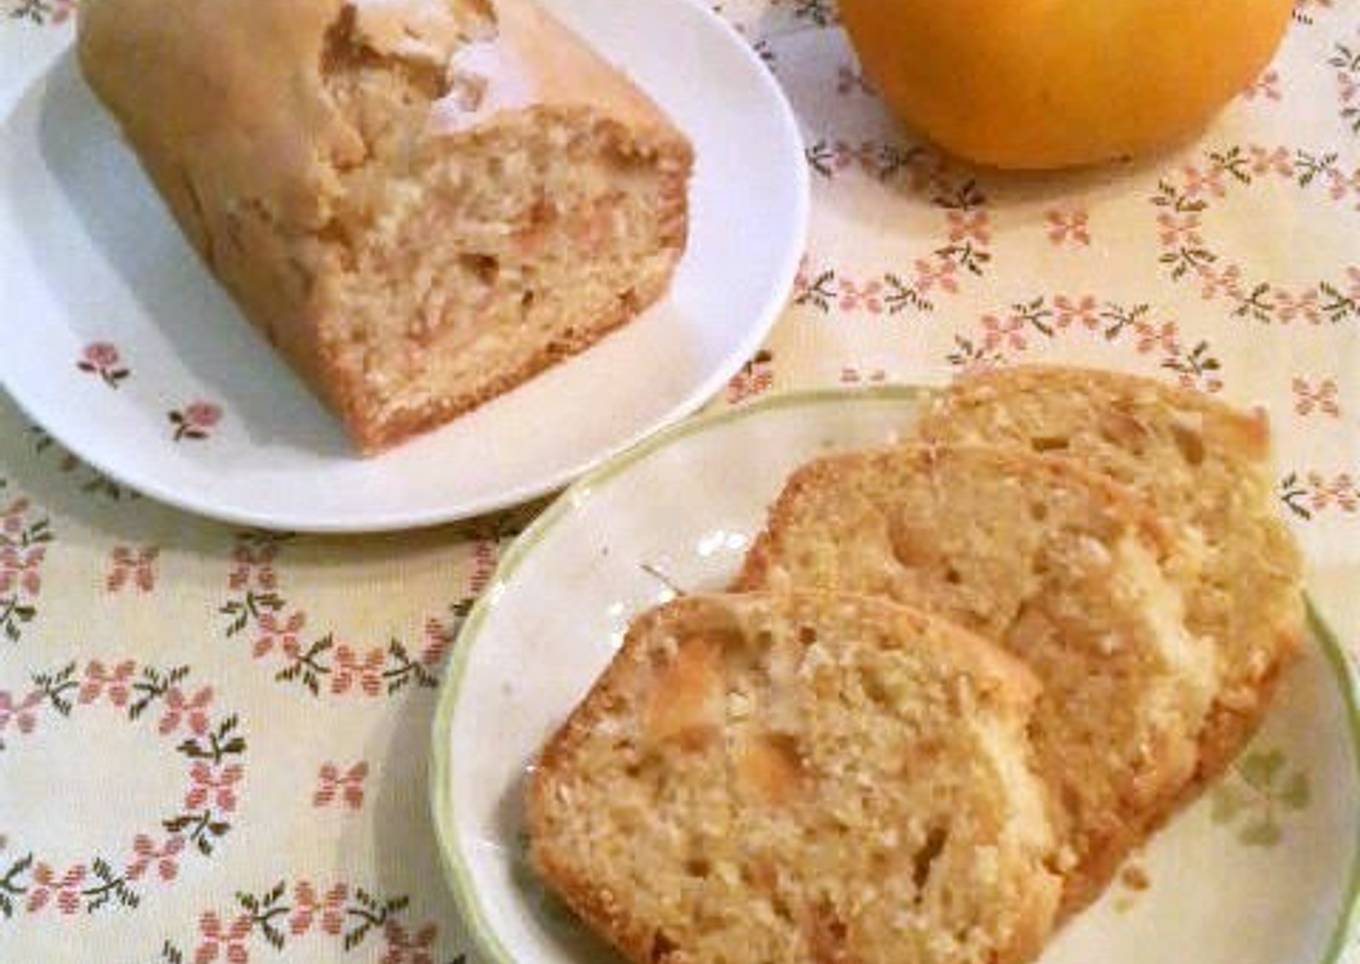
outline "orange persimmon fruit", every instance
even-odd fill
[[[1293,0],[840,0],[841,16],[867,73],[900,118],[952,153],[973,161],[1002,168],[1047,169],[1088,164],[1137,155],[1192,137],[1266,66],[1278,46],[1290,17]]]

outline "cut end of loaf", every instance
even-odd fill
[[[1025,728],[1038,688],[1022,665],[965,632],[884,600],[815,594],[688,597],[638,618],[610,668],[544,752],[530,791],[531,854],[542,875],[573,909],[638,963],[675,964],[710,961],[829,962],[913,960],[922,964],[1016,964],[1031,958],[1050,928],[1059,886],[1046,867],[1053,845],[1041,786],[1030,768]]]
[[[538,99],[528,65],[500,35],[495,18],[472,18],[451,48],[447,72],[416,55],[374,51],[352,14],[332,28],[322,68],[332,96],[363,142],[362,160],[336,169],[342,186],[323,245],[332,266],[318,295],[322,345],[341,386],[337,400],[352,435],[365,451],[377,451],[474,408],[588,346],[636,316],[663,294],[686,243],[690,146],[661,116],[624,116],[587,103],[562,104]]]

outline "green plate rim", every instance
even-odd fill
[[[1358,696],[1354,669],[1334,631],[1322,616],[1310,594],[1305,594],[1308,625],[1313,634],[1321,641],[1323,650],[1340,686],[1351,738],[1352,762],[1360,775],[1360,696]],[[1352,933],[1360,899],[1360,827],[1356,828],[1350,870],[1340,918],[1334,928],[1322,964],[1338,964],[1345,956]]]
[[[519,964],[487,921],[456,834],[456,817],[451,796],[451,723],[471,650],[483,623],[499,595],[493,587],[505,584],[556,524],[590,497],[595,488],[661,449],[696,434],[773,411],[813,405],[914,400],[930,390],[925,386],[897,384],[853,389],[836,388],[783,392],[731,409],[690,417],[653,435],[594,469],[565,489],[511,545],[499,563],[485,593],[476,601],[457,637],[432,722],[429,766],[431,818],[434,824],[442,869],[465,925],[479,952],[497,964]],[[1352,762],[1360,785],[1360,699],[1356,678],[1339,640],[1310,597],[1307,601],[1307,620],[1339,684],[1349,726]],[[1319,964],[1339,964],[1346,951],[1360,905],[1360,830],[1356,830],[1342,911]]]

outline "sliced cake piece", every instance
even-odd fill
[[[1019,451],[987,447],[914,446],[826,458],[805,466],[791,477],[745,561],[736,589],[833,589],[881,595],[933,611],[1001,645],[1027,663],[1045,687],[1031,728],[1039,770],[1051,790],[1066,882],[1064,909],[1070,913],[1096,896],[1148,824],[1167,808],[1193,774],[1197,737],[1215,685],[1212,650],[1184,629],[1181,593],[1164,568],[1176,544],[1142,504],[1103,477]]]
[[[377,450],[464,412],[599,340],[662,295],[685,244],[691,147],[649,98],[532,0],[98,0],[88,0],[79,17],[79,57],[86,79],[117,120],[190,241],[249,317],[337,413],[361,449]]]
[[[1263,413],[1243,413],[1200,394],[1131,375],[1071,368],[1023,367],[961,379],[933,402],[917,429],[923,439],[947,442],[982,441],[1016,445],[1051,456],[1074,460],[1137,490],[1172,529],[1199,545],[1199,567],[1186,597],[1188,627],[1214,644],[1220,664],[1220,686],[1202,734],[1198,786],[1224,771],[1257,727],[1282,670],[1299,650],[1303,634],[1300,554],[1275,507],[1268,426]]]
[[[1032,959],[1049,931],[1061,884],[1047,868],[1053,843],[1041,784],[1030,767],[1026,730],[1038,686],[1021,662],[953,625],[887,601],[847,595],[693,595],[638,617],[613,663],[543,752],[528,794],[532,860],[544,878],[578,914],[638,964],[1015,964]]]

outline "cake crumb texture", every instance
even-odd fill
[[[780,594],[688,596],[638,617],[611,666],[543,752],[528,794],[532,860],[552,889],[632,960],[649,964],[848,962],[1016,964],[1033,958],[1051,926],[1060,883],[1048,868],[1053,842],[1042,785],[1031,769],[1025,731],[1039,686],[1021,663],[959,628],[885,600],[814,593]]]
[[[1027,664],[1044,686],[1030,731],[1040,773],[1050,790],[1060,847],[1057,868],[1065,875],[1064,913],[1072,913],[1100,892],[1123,859],[1182,792],[1196,769],[1196,740],[1217,681],[1211,647],[1185,629],[1181,588],[1170,565],[1180,546],[1139,501],[1106,478],[1025,452],[985,446],[915,445],[835,456],[807,464],[790,478],[746,559],[736,589],[832,589],[884,596],[934,612],[1002,646]]]
[[[917,428],[921,438],[938,442],[974,441],[1017,446],[1057,459],[1070,460],[1104,474],[1136,492],[1168,526],[1196,547],[1192,560],[1181,560],[1190,581],[1185,593],[1189,630],[1213,643],[1221,680],[1201,736],[1196,791],[1223,773],[1259,726],[1283,670],[1295,659],[1303,641],[1302,557],[1276,506],[1268,424],[1263,412],[1242,412],[1199,393],[1128,374],[1063,367],[1025,366],[963,378],[935,398]]]

